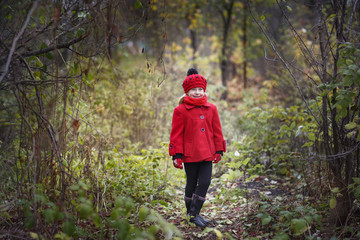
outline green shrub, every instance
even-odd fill
[[[78,238],[89,238],[104,239],[114,235],[118,239],[156,239],[160,236],[165,239],[181,239],[181,234],[174,225],[169,223],[153,208],[160,204],[167,205],[175,193],[169,177],[176,177],[183,180],[183,173],[170,167],[171,161],[167,158],[166,143],[161,149],[142,150],[140,154],[120,153],[115,149],[106,152],[104,161],[105,167],[97,166],[95,160],[90,166],[86,177],[81,178],[83,169],[81,161],[75,161],[71,163],[77,167],[71,166],[74,176],[82,179],[68,188],[65,201],[54,200],[53,192],[49,197],[47,188],[41,184],[33,186],[35,196],[29,200],[24,199],[16,206],[22,209],[22,216],[26,228],[30,231],[37,229],[40,223],[47,229],[53,229],[47,233],[39,232],[32,234],[40,237],[61,239]]]

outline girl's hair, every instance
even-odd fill
[[[183,103],[185,96],[186,96],[188,95],[184,94],[179,98],[179,105]]]

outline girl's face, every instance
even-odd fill
[[[205,94],[204,89],[200,87],[198,87],[190,89],[187,93],[188,96],[192,98],[202,98]]]

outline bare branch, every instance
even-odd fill
[[[34,2],[27,16],[26,20],[17,36],[13,39],[12,46],[8,55],[4,71],[2,75],[0,77],[0,83],[2,82],[8,71],[13,54],[14,54],[17,42],[21,36],[24,32],[30,20],[30,18],[32,14],[36,8],[38,4],[38,0]]]
[[[265,46],[264,49],[264,56],[266,60],[276,62],[276,57],[275,57],[272,59],[271,59],[267,56],[267,52]]]
[[[85,34],[78,38],[74,39],[69,42],[64,43],[60,44],[58,44],[55,46],[50,47],[38,50],[22,53],[18,53],[23,57],[25,57],[34,56],[46,53],[54,50],[57,49],[67,48],[76,43],[79,42],[84,39],[90,34],[88,33]]]
[[[23,113],[22,105],[19,97],[16,93],[14,90],[14,92],[15,98],[17,99],[19,108],[20,108],[20,115],[21,117],[24,121],[28,127],[29,127],[32,138],[32,151],[31,155],[28,159],[27,162],[28,160],[26,167],[26,171],[29,171],[30,164],[32,161],[35,155],[36,149],[36,142],[34,133],[34,129],[33,128],[29,122],[25,117]],[[26,174],[22,174],[20,183],[23,184],[24,178]]]
[[[360,143],[358,142],[354,147],[349,150],[345,152],[340,153],[332,155],[316,155],[305,160],[319,159],[327,161],[331,161],[329,162],[343,158],[348,155],[359,149]]]
[[[289,63],[290,67],[291,66],[298,71],[304,75],[309,79],[310,79],[313,84],[317,86],[318,86],[318,82],[317,84],[316,82],[313,77],[312,77],[307,73],[305,72],[301,69],[290,62]]]
[[[264,34],[267,39],[273,50],[281,61],[290,74],[292,78],[294,81],[295,85],[299,92],[302,98],[304,103],[305,103],[307,108],[311,114],[314,118],[318,125],[321,126],[320,122],[315,115],[311,109],[303,93],[293,72],[290,68],[288,61],[283,58],[276,45],[271,38],[264,28],[259,22],[254,15],[251,9],[251,7],[249,7],[249,10],[252,17],[261,30]],[[248,4],[250,4],[249,2],[248,0]]]
[[[42,99],[40,95],[36,84],[35,87],[35,92],[38,102],[40,110],[40,114],[34,110],[32,108],[32,110],[35,114],[39,116],[39,117],[45,125],[48,132],[52,141],[54,149],[58,159],[58,163],[59,163],[62,175],[62,197],[64,197],[65,187],[66,189],[65,180],[65,171],[63,165],[63,163],[58,144],[56,137],[56,134],[52,124],[50,122],[44,115],[44,111],[43,106]],[[29,73],[33,80],[35,80],[35,78],[27,62],[24,58],[21,58],[21,59],[25,65]]]
[[[319,64],[313,54],[311,50],[307,47],[302,38],[298,33],[295,28],[291,23],[285,12],[283,8],[279,3],[278,0],[276,0],[277,4],[282,12],[282,13],[290,27],[295,39],[303,53],[303,55],[310,65],[319,76],[320,76],[319,73],[320,72],[319,68]],[[309,59],[307,56],[308,54],[310,57]]]
[[[353,6],[352,13],[351,11],[351,16],[348,24],[346,38],[349,38],[350,32],[352,30],[351,27],[353,23],[354,15],[355,13],[356,15],[356,9],[358,2],[358,0],[355,0],[355,2]]]

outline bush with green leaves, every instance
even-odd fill
[[[168,132],[170,122],[168,121],[170,104],[169,84],[158,84],[163,76],[158,73],[154,73],[150,74],[146,69],[141,68],[124,71],[120,71],[116,68],[112,68],[111,65],[104,65],[96,72],[98,80],[94,84],[94,90],[89,96],[91,108],[87,116],[94,126],[98,129],[106,136],[111,137],[111,141],[124,148],[132,144],[141,143],[141,146],[156,146],[163,141],[162,137]],[[139,61],[142,59],[137,59],[133,57],[128,61]]]
[[[70,188],[78,194],[78,198],[71,201],[71,205],[67,208],[60,210],[59,206],[52,202],[47,200],[43,193],[39,199],[35,213],[31,202],[24,200],[19,203],[22,207],[25,220],[25,227],[32,232],[37,219],[46,219],[41,225],[43,229],[49,229],[43,233],[30,232],[30,236],[35,239],[45,239],[49,238],[60,239],[85,238],[102,239],[114,238],[119,239],[157,239],[160,235],[164,239],[182,239],[181,234],[175,226],[169,223],[158,213],[154,210],[138,203],[129,197],[119,196],[113,199],[114,205],[109,215],[99,215],[93,205],[91,199],[86,198],[86,194],[88,186],[82,182],[77,183]]]
[[[300,237],[300,239],[317,239],[318,232],[322,225],[321,221],[321,217],[317,210],[310,205],[303,206],[295,204],[294,205],[284,204],[287,200],[281,197],[278,197],[272,200],[258,201],[258,210],[256,215],[252,215],[249,219],[250,220],[254,219],[253,224],[245,224],[250,229],[257,229],[258,236],[265,237],[269,237],[272,239],[283,240],[296,239]]]
[[[314,124],[304,110],[297,106],[293,106],[286,108],[279,106],[271,106],[264,104],[263,107],[258,107],[244,108],[243,116],[239,119],[238,131],[243,135],[230,146],[226,158],[230,159],[228,164],[229,172],[225,176],[232,180],[239,178],[245,174],[248,180],[253,178],[267,170],[276,170],[277,173],[284,175],[291,174],[291,171],[295,170],[294,164],[302,164],[294,161],[298,156],[308,154],[310,145],[308,142],[315,139],[312,126]]]
[[[113,238],[122,239],[156,239],[160,237],[166,239],[180,239],[181,235],[177,228],[165,220],[155,209],[158,204],[167,205],[175,194],[174,183],[170,178],[184,179],[183,172],[177,171],[172,166],[167,153],[167,143],[158,149],[150,148],[135,154],[133,150],[138,149],[136,145],[126,151],[118,152],[116,148],[104,152],[104,160],[96,159],[100,155],[94,149],[90,154],[91,163],[83,161],[77,158],[68,166],[74,178],[78,179],[77,183],[73,184],[66,190],[65,199],[59,199],[61,193],[49,191],[42,183],[30,187],[33,194],[30,198],[25,198],[17,203],[15,207],[21,209],[21,216],[16,216],[23,219],[24,225],[31,234],[39,239],[47,238],[64,239],[89,237],[99,239]],[[8,214],[7,219],[11,221],[14,216]]]
[[[172,180],[171,179],[176,176],[181,179],[180,171],[174,171],[172,164],[167,152],[167,144],[162,144],[163,147],[159,149],[150,148],[147,150],[142,150],[140,154],[121,153],[116,151],[117,150],[106,152],[105,162],[106,172],[102,179],[104,180],[104,184],[114,193],[119,194],[125,194],[135,199],[139,202],[149,202],[157,200],[165,200],[170,198],[174,193],[171,189]]]

